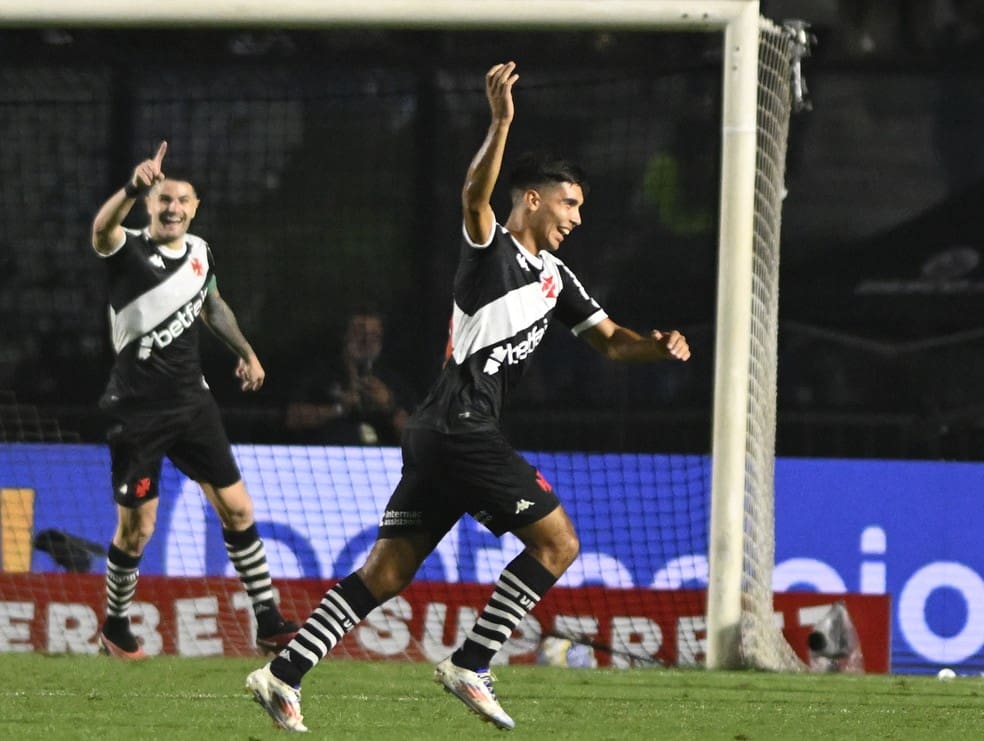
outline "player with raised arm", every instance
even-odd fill
[[[467,512],[497,536],[513,532],[526,546],[503,570],[488,602],[460,647],[435,668],[435,680],[488,722],[507,730],[516,725],[497,700],[488,666],[514,630],[576,558],[580,546],[571,521],[547,480],[512,448],[501,431],[499,421],[505,396],[519,379],[554,317],[607,357],[623,361],[687,360],[691,353],[681,333],[655,331],[644,337],[613,322],[555,253],[580,223],[585,184],[583,172],[570,162],[523,156],[512,173],[509,185],[513,205],[505,225],[497,224],[490,201],[499,173],[514,111],[512,89],[517,79],[514,62],[492,66],[486,76],[486,90],[492,125],[467,171],[462,196],[464,227],[454,290],[453,316],[446,363],[426,399],[410,419],[402,440],[403,475],[383,513],[377,539],[363,565],[329,590],[295,637],[272,662],[248,675],[247,687],[280,727],[303,732],[299,689],[302,677],[374,608],[400,593],[412,580],[420,565],[457,521]]]
[[[264,546],[254,521],[253,507],[231,450],[216,403],[203,377],[199,353],[198,316],[239,358],[235,371],[243,391],[257,391],[263,384],[266,372],[218,290],[212,253],[206,241],[187,232],[201,202],[191,182],[166,177],[161,168],[168,144],[162,141],[155,156],[137,165],[130,180],[101,206],[92,225],[92,246],[105,263],[109,278],[109,315],[116,358],[99,407],[111,418],[108,433],[117,524],[108,553],[105,575],[107,614],[98,638],[105,652],[124,659],[147,658],[131,628],[129,610],[136,592],[141,556],[155,529],[161,467],[165,455],[186,475],[197,482],[221,520],[226,550],[251,600],[257,626],[256,643],[266,650],[279,650],[292,638],[299,626],[283,618],[276,606]],[[142,230],[125,229],[121,224],[139,197],[143,197],[150,223]]]

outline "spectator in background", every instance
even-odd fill
[[[412,400],[401,377],[378,363],[384,341],[384,323],[381,314],[373,308],[363,307],[353,312],[347,323],[340,356],[336,362],[327,367],[322,366],[302,384],[298,398],[287,406],[285,425],[295,442],[309,444],[354,445],[398,445],[412,406]]]

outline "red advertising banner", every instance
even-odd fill
[[[598,665],[623,667],[635,665],[697,666],[703,662],[705,593],[701,590],[663,591],[596,587],[566,588],[552,588],[500,654],[509,663],[534,663],[543,635],[578,635],[593,646]],[[238,579],[144,576],[130,614],[134,630],[148,655],[255,655],[253,613]],[[437,662],[457,647],[491,593],[491,585],[418,582],[376,610],[343,640],[334,655],[363,659]],[[104,609],[104,577],[90,574],[0,574],[0,652],[96,653],[98,632]],[[785,593],[774,595],[776,618],[791,646],[804,661],[808,660],[807,636],[832,603],[842,600],[858,634],[867,673],[889,672],[890,628],[889,597],[882,595]],[[276,581],[283,612],[303,621],[331,583],[314,580]]]

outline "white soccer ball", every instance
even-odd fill
[[[948,668],[944,668],[939,671],[937,675],[937,679],[941,681],[951,681],[956,677],[956,673],[952,669]]]
[[[554,666],[570,668],[597,668],[597,660],[592,647],[584,644],[575,642],[569,639],[552,636],[548,636],[542,639],[537,654],[537,663],[541,665]]]

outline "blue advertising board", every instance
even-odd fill
[[[777,591],[804,588],[819,591],[841,591],[892,595],[892,669],[896,672],[935,672],[943,665],[974,675],[984,670],[984,551],[981,547],[984,519],[980,497],[984,487],[984,464],[974,463],[807,459],[778,459],[776,466],[776,570],[772,584]]]
[[[779,459],[776,468],[776,589],[891,594],[893,615],[892,669],[896,672],[928,672],[945,665],[964,672],[984,670],[984,552],[974,547],[984,520],[974,497],[984,483],[983,464]],[[710,466],[707,456],[631,454],[527,453],[528,457],[552,484],[574,520],[581,540],[581,555],[560,584],[663,588],[700,587],[706,585]],[[341,578],[360,565],[374,539],[379,516],[400,474],[400,452],[391,448],[238,446],[235,451],[254,502],[256,516],[275,577]],[[104,545],[111,539],[116,517],[108,483],[109,458],[104,446],[83,445],[0,444],[0,487],[34,489],[33,533],[54,528]],[[177,576],[232,576],[218,521],[197,486],[165,462],[157,527],[141,563],[141,573]],[[419,577],[435,581],[491,583],[521,546],[511,535],[499,540],[469,518],[462,519],[424,564]],[[37,572],[62,570],[46,553],[34,551],[30,569]]]

